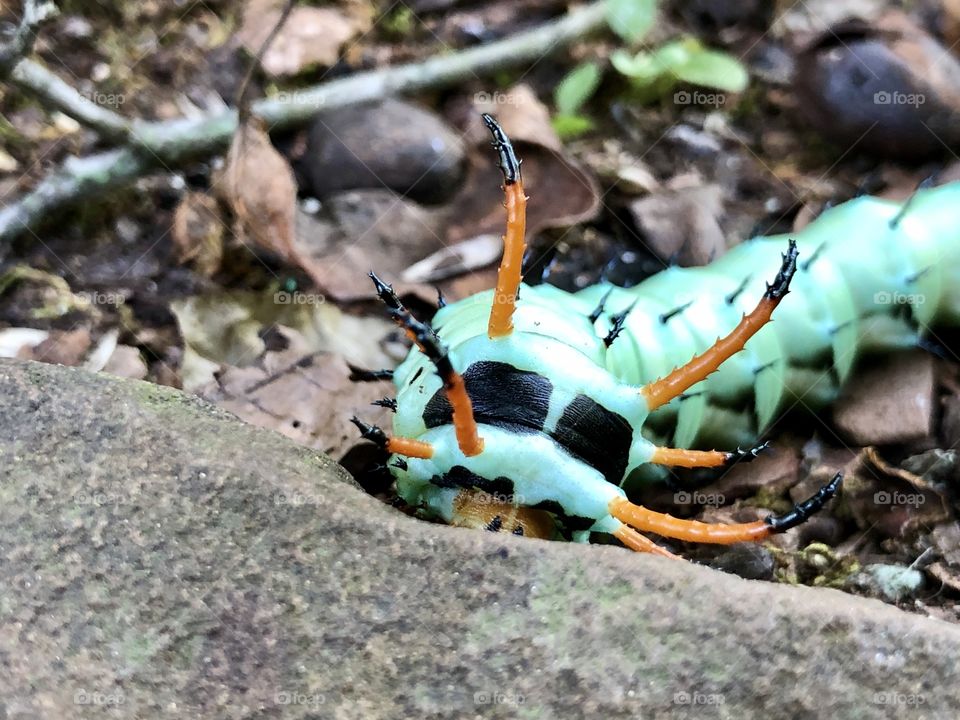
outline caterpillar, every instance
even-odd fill
[[[643,533],[686,541],[722,544],[760,540],[804,522],[839,492],[841,473],[787,513],[741,524],[714,524],[678,519],[630,502],[624,487],[665,467],[716,467],[755,457],[767,444],[750,445],[792,398],[816,408],[833,401],[861,354],[915,345],[927,327],[960,322],[960,253],[954,209],[960,206],[960,182],[918,191],[903,204],[863,196],[828,209],[795,236],[757,237],[738,245],[705,268],[669,268],[630,289],[602,283],[572,294],[546,284],[522,284],[526,201],[518,160],[508,137],[492,116],[484,115],[503,178],[507,224],[496,287],[440,308],[429,326],[413,317],[388,284],[370,272],[377,293],[414,347],[392,375],[397,390],[392,434],[353,418],[362,436],[385,447],[401,499],[451,524],[539,537],[561,536],[584,543],[599,534],[611,535],[630,549],[675,557]],[[735,448],[731,451],[689,449],[709,446]]]

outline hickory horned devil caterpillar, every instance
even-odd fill
[[[960,182],[918,192],[904,204],[861,197],[828,210],[796,237],[808,251],[798,265],[798,241],[781,237],[753,238],[703,268],[669,268],[629,290],[602,283],[573,294],[548,285],[522,286],[526,202],[518,160],[509,139],[492,116],[484,114],[504,179],[507,226],[496,288],[439,308],[432,327],[413,318],[389,285],[369,273],[380,298],[415,346],[395,372],[360,373],[356,379],[393,376],[396,387],[392,436],[353,417],[363,437],[385,447],[401,499],[451,524],[537,537],[563,536],[585,543],[593,533],[610,534],[631,549],[676,557],[641,532],[685,541],[720,544],[759,540],[802,524],[838,493],[841,473],[787,513],[741,524],[713,524],[679,519],[629,502],[623,486],[652,467],[715,467],[753,458],[767,443],[740,451],[738,442],[753,442],[792,396],[815,408],[833,400],[859,351],[915,344],[919,326],[957,320],[960,296],[956,280],[960,245],[938,237],[950,226],[960,197]],[[680,449],[717,440],[739,447],[732,452]],[[934,303],[883,303],[883,297],[909,292]],[[767,325],[793,285],[794,292],[777,313],[780,322]],[[772,284],[763,282],[780,262]],[[673,448],[654,442],[672,438]]]

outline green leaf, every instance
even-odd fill
[[[646,35],[655,22],[657,9],[655,0],[608,0],[606,17],[609,26],[615,33],[628,42],[636,42]]]
[[[650,53],[642,52],[632,55],[623,49],[618,49],[611,54],[610,59],[613,66],[620,73],[639,82],[652,82],[662,73],[662,69]]]
[[[593,94],[598,86],[601,78],[601,72],[598,64],[594,62],[587,62],[576,67],[559,83],[554,92],[555,104],[560,115],[574,115]]]
[[[747,86],[749,78],[746,68],[737,58],[725,52],[703,49],[690,53],[686,61],[672,68],[678,79],[691,84],[717,89],[729,92],[742,92]]]
[[[579,115],[564,115],[560,114],[552,118],[552,124],[559,137],[564,140],[579,136],[594,128],[594,123],[590,118]]]

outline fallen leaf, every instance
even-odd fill
[[[360,317],[343,313],[323,296],[315,293],[278,291],[271,293],[236,292],[176,300],[171,305],[185,343],[181,369],[183,388],[190,393],[208,384],[222,368],[259,366],[270,351],[268,344],[271,332],[278,327],[292,328],[303,340],[302,353],[329,352],[340,354],[356,365],[373,368],[392,367],[406,354],[406,345],[392,340],[400,335],[393,324],[384,317]]]
[[[353,18],[335,7],[319,7],[297,6],[292,11],[261,60],[261,66],[266,74],[274,78],[292,77],[313,66],[329,67],[335,64],[338,59],[342,46],[361,31],[361,25]],[[255,0],[247,4],[242,25],[238,33],[239,40],[251,55],[256,55],[280,19],[282,2]]]
[[[922,351],[909,351],[888,356],[871,363],[852,376],[833,408],[833,420],[839,430],[854,443],[860,445],[880,445],[906,442],[927,437],[933,434],[933,413],[935,390],[934,363],[930,354]]]
[[[659,191],[632,201],[628,207],[645,245],[663,260],[675,262],[682,266],[694,266],[705,265],[726,251],[726,243],[724,233],[720,223],[723,213],[723,191],[718,185],[708,184],[696,187]]]
[[[171,233],[173,242],[175,259],[178,264],[192,263],[198,273],[208,278],[215,274],[220,267],[223,256],[223,234],[225,225],[215,199],[205,193],[193,191],[185,194],[175,210]]]
[[[229,368],[218,375],[215,382],[198,391],[202,397],[232,412],[245,421],[258,426],[278,431],[300,444],[323,451],[339,460],[358,440],[358,432],[349,419],[355,415],[372,424],[388,427],[392,421],[389,409],[370,405],[374,400],[394,396],[395,390],[391,382],[354,382],[349,379],[350,371],[343,357],[332,353],[317,352],[305,355],[301,354],[306,343],[296,337],[296,332],[286,328],[281,331],[293,344],[285,351],[265,354],[262,367]]]
[[[19,358],[54,364],[77,366],[81,364],[91,346],[91,339],[89,331],[84,328],[79,328],[69,331],[52,330],[48,337],[31,349],[23,348],[18,355]]]

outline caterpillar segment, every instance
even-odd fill
[[[747,281],[738,294],[733,286],[713,295],[724,310],[711,327],[735,329],[716,344],[685,337],[681,347],[693,349],[680,363],[663,348],[657,348],[669,372],[637,355],[638,331],[651,317],[661,333],[683,334],[696,302],[687,296],[651,309],[644,295],[607,286],[593,296],[570,295],[550,286],[521,286],[526,202],[517,159],[507,136],[491,116],[484,116],[500,160],[508,217],[497,287],[439,309],[431,328],[413,318],[390,287],[371,273],[377,292],[395,321],[414,342],[414,349],[393,375],[397,394],[392,436],[355,420],[363,435],[395,454],[389,465],[400,496],[409,504],[449,523],[535,537],[559,536],[587,542],[593,533],[611,534],[630,549],[675,557],[641,533],[716,543],[756,540],[790,528],[821,508],[838,491],[840,476],[788,515],[747,525],[712,526],[655,513],[630,502],[622,485],[642,468],[666,466],[711,467],[754,457],[766,444],[730,452],[663,447],[644,432],[651,410],[703,394],[689,392],[746,345],[759,339],[796,273],[797,247],[791,242],[782,260],[774,254],[752,268],[781,268],[774,283],[753,294],[761,303],[739,318],[729,317],[753,288]],[[616,365],[632,352],[633,362],[629,374]]]

